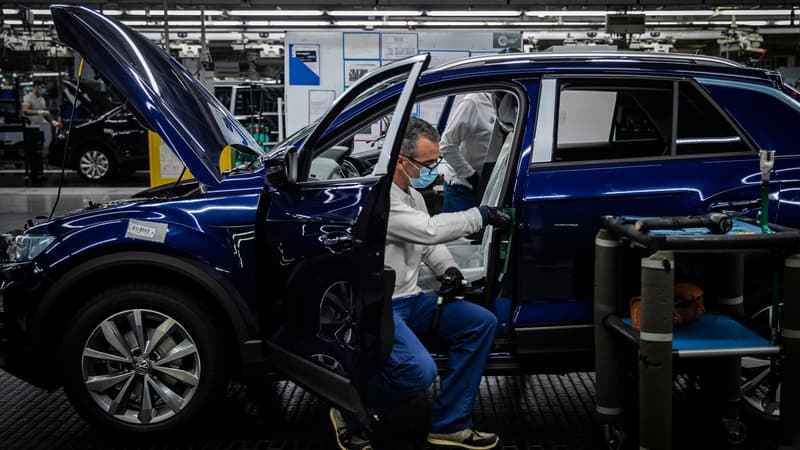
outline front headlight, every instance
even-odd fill
[[[43,251],[47,248],[50,243],[55,239],[53,236],[42,234],[22,234],[8,233],[0,235],[0,263],[13,263],[31,261]]]

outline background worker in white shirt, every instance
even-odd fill
[[[447,126],[441,137],[441,155],[447,163],[448,168],[444,180],[444,197],[443,212],[450,212],[466,210],[479,204],[476,198],[481,173],[490,143],[496,120],[496,112],[491,93],[481,92],[466,95],[454,108],[447,121]]]
[[[434,445],[478,450],[495,448],[499,441],[498,435],[476,431],[472,426],[471,411],[495,334],[496,316],[480,306],[463,300],[448,301],[442,307],[438,326],[431,326],[439,295],[423,293],[417,285],[420,264],[424,262],[449,282],[442,287],[454,294],[462,284],[463,277],[445,243],[476,232],[488,225],[503,227],[510,225],[510,216],[506,210],[483,206],[460,212],[429,215],[422,196],[413,186],[427,186],[437,175],[437,167],[440,162],[438,132],[427,122],[410,117],[394,173],[384,262],[397,273],[392,301],[395,331],[393,349],[381,372],[368,381],[367,407],[381,408],[410,400],[427,390],[437,375],[437,368],[424,342],[448,346],[448,370],[442,374],[441,389],[433,405],[427,440]],[[363,430],[354,419],[333,408],[330,413],[340,448],[365,450],[372,448]]]
[[[43,133],[44,141],[42,145],[42,159],[46,161],[49,150],[49,146],[52,139],[52,127],[57,123],[50,121],[50,114],[44,97],[47,93],[46,84],[42,81],[33,81],[33,86],[31,91],[23,97],[22,106],[22,112],[29,120],[31,125],[39,127]]]

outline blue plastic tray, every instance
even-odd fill
[[[725,315],[715,314],[707,314],[697,320],[674,329],[673,334],[673,349],[680,357],[692,357],[763,354],[777,353],[780,347],[772,345],[769,341],[730,317]],[[624,322],[630,326],[630,318],[623,318]]]

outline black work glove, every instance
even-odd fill
[[[438,277],[437,280],[441,281],[441,284],[439,292],[442,297],[454,297],[463,294],[465,285],[464,281],[464,277],[460,270],[456,267],[451,267],[446,270],[444,274]]]
[[[511,224],[511,214],[507,208],[501,208],[488,206],[480,206],[481,213],[485,220],[484,225],[491,225],[500,229],[507,229]]]

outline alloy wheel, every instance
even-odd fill
[[[329,286],[325,291],[320,303],[319,314],[319,326],[318,337],[329,342],[351,349],[357,347],[356,308],[353,287],[351,283],[344,281],[338,281]]]
[[[773,360],[774,357],[764,356],[754,356],[741,358],[742,375],[741,396],[746,405],[761,415],[776,420],[780,417],[780,396],[781,390],[780,375],[778,371],[779,367]],[[772,323],[772,308],[766,307],[753,314],[753,319],[766,324]],[[779,313],[781,308],[780,304]]]
[[[103,152],[99,150],[89,150],[82,154],[79,163],[79,169],[86,178],[92,180],[100,180],[108,174],[110,167],[110,162],[108,156]]]
[[[110,316],[95,327],[83,348],[82,363],[84,385],[95,403],[106,413],[123,422],[145,425],[161,422],[178,414],[188,405],[195,393],[200,380],[201,368],[199,353],[194,340],[182,325],[168,315],[155,311],[143,309],[130,309]]]

